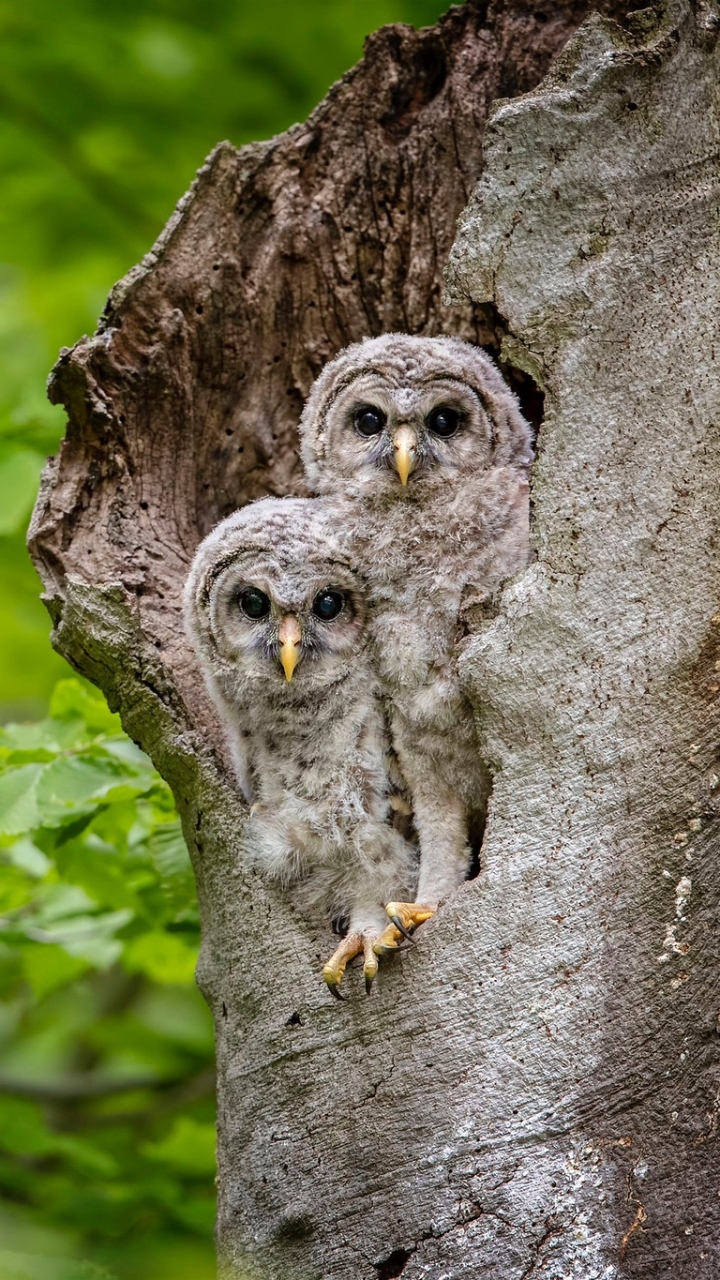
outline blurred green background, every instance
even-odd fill
[[[336,78],[360,58],[364,35],[387,22],[432,23],[446,7],[444,0],[276,0],[272,3],[220,0],[33,0],[0,2],[0,724],[0,1175],[0,1280],[202,1280],[213,1275],[214,1118],[211,1019],[192,981],[199,934],[192,876],[169,792],[94,692],[74,679],[48,643],[49,625],[23,542],[42,464],[63,436],[63,413],[45,402],[45,379],[60,347],[93,330],[111,286],[146,252],[213,144],[226,137],[236,144],[269,136],[306,116]]]

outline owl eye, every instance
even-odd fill
[[[251,587],[243,590],[239,598],[240,607],[246,616],[253,620],[258,620],[267,616],[270,611],[270,601],[268,596],[257,588]]]
[[[460,424],[460,415],[457,410],[445,405],[440,405],[429,414],[427,420],[427,426],[434,435],[444,439],[452,437],[457,431]]]
[[[345,604],[345,598],[343,593],[337,590],[327,589],[318,593],[313,602],[312,613],[321,620],[327,622],[332,620],[340,614]]]
[[[359,434],[365,437],[371,437],[381,433],[387,420],[385,414],[375,407],[366,405],[359,408],[355,415],[355,426]]]

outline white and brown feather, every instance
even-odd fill
[[[347,348],[324,369],[311,391],[301,422],[302,452],[309,483],[350,538],[354,561],[368,583],[373,661],[391,708],[392,737],[411,792],[421,850],[419,900],[441,901],[467,874],[470,856],[468,833],[482,827],[490,780],[478,750],[473,713],[458,679],[457,645],[467,620],[466,601],[491,599],[506,578],[528,564],[529,547],[528,480],[532,456],[531,435],[515,397],[488,355],[471,345],[452,338],[421,338],[391,333]],[[393,433],[407,423],[417,438],[416,464],[406,486],[401,485],[393,464]],[[428,427],[432,412],[444,404],[458,413],[459,426],[452,438],[438,439]],[[386,424],[382,433],[368,440],[356,428],[362,406],[376,406]]]
[[[334,519],[323,503],[308,499],[263,499],[244,508],[221,523],[198,548],[185,591],[186,626],[205,679],[225,725],[239,781],[253,809],[242,848],[243,856],[290,889],[301,908],[330,917],[347,916],[353,931],[379,933],[387,922],[383,908],[388,899],[412,892],[417,874],[417,853],[391,825],[397,777],[384,720],[378,680],[373,671],[368,643],[368,614],[363,580],[350,564],[344,539],[333,529]],[[278,620],[290,613],[299,620],[303,635],[301,659],[290,683],[278,661]],[[330,587],[341,591],[345,602],[341,614],[330,622],[319,621],[311,611],[316,594]],[[239,605],[240,595],[249,585],[263,591],[271,601],[271,615],[256,621],[246,618]]]

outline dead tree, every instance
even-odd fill
[[[711,1280],[720,1266],[718,992],[720,805],[720,350],[716,353],[719,173],[718,16],[715,0],[661,0],[624,20],[624,5],[588,20],[582,0],[535,10],[523,0],[470,0],[427,31],[391,26],[369,39],[365,57],[304,124],[263,145],[215,150],[149,256],[113,291],[97,335],[61,355],[50,388],[70,418],[60,456],[47,466],[30,536],[60,652],[101,688],[174,789],[197,873],[204,935],[199,978],[216,1019],[219,1080],[219,1246],[223,1276],[366,1279],[666,1277]],[[311,379],[343,343],[391,329],[458,332],[496,350],[536,419],[545,400],[533,486],[534,564],[507,587],[498,616],[480,625],[462,665],[496,781],[479,874],[421,931],[416,948],[384,968],[370,1001],[358,990],[337,1006],[318,977],[329,941],[236,864],[237,836],[245,814],[217,751],[218,734],[181,632],[180,587],[199,537],[238,504],[261,494],[300,491],[295,422]],[[440,293],[457,217],[466,204],[449,271],[451,304]]]

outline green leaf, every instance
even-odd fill
[[[193,903],[195,899],[195,884],[193,871],[179,819],[156,827],[148,843],[149,854],[171,909],[176,911]]]
[[[102,694],[76,679],[66,679],[58,682],[55,687],[50,702],[50,713],[53,718],[63,720],[76,718],[82,721],[91,733],[113,735],[121,733],[120,717],[110,711]]]
[[[72,956],[60,946],[47,944],[43,945],[37,943],[24,948],[22,953],[23,967],[29,983],[37,1000],[41,1000],[50,993],[70,983],[86,972],[89,966],[86,960],[77,956]]]
[[[146,792],[153,783],[146,775],[131,778],[116,760],[104,753],[97,752],[90,756],[60,756],[46,767],[37,789],[37,801],[41,821],[50,827],[75,818],[79,811],[94,808],[99,800],[125,799]]]
[[[144,1155],[178,1170],[198,1176],[214,1174],[216,1169],[216,1125],[199,1123],[188,1117],[181,1116],[176,1119],[168,1136],[159,1142],[145,1144],[141,1149]]]
[[[126,946],[123,957],[124,966],[131,972],[142,972],[158,983],[188,983],[193,981],[197,956],[197,947],[187,941],[183,935],[163,932],[149,932],[133,938]]]
[[[0,835],[11,835],[20,834],[32,830],[39,823],[38,788],[43,771],[43,766],[36,763],[26,765],[6,772],[0,776]]]
[[[29,838],[20,838],[2,850],[3,855],[15,866],[35,878],[40,879],[46,876],[52,865],[50,861],[40,849]]]
[[[79,742],[87,741],[87,734],[83,722],[77,719],[70,721],[61,721],[47,718],[30,724],[7,723],[2,730],[2,742],[12,750],[11,763],[22,763],[22,753],[38,752],[38,758],[46,759],[54,757],[59,751],[76,746]]]
[[[133,919],[133,911],[126,909],[92,916],[82,915],[64,919],[50,926],[45,933],[46,943],[61,946],[69,955],[86,961],[95,968],[106,969],[119,959],[124,944],[114,935]]]
[[[139,899],[128,881],[127,868],[122,859],[116,856],[113,850],[102,852],[95,847],[81,844],[74,840],[67,850],[63,848],[62,857],[57,860],[64,879],[81,888],[97,905],[118,910],[130,909],[133,915],[140,909]]]
[[[32,894],[35,886],[25,873],[21,869],[11,866],[3,866],[0,862],[0,913],[4,914],[17,912],[19,908],[24,908],[32,901]]]

